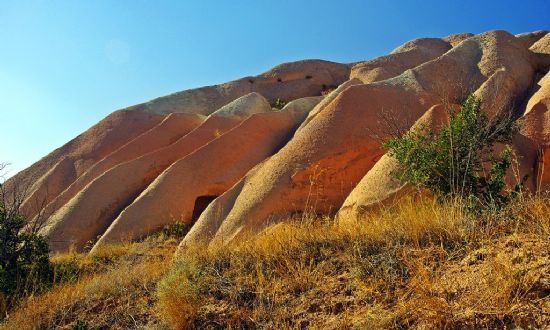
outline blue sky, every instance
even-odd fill
[[[477,33],[492,29],[504,29],[514,33],[550,28],[550,1],[337,1],[262,0],[204,1],[152,1],[50,1],[0,0],[0,162],[11,162],[9,175],[21,170],[77,135],[114,110],[180,90],[218,83],[261,72],[281,62],[310,58],[318,58],[341,62],[364,60],[384,54],[406,41],[417,37],[442,36],[459,32]]]

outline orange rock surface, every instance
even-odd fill
[[[73,182],[69,185],[65,184],[61,186],[68,189],[59,188],[52,191],[49,187],[57,182],[50,177],[56,174],[61,180],[70,176],[65,175],[70,172],[70,163],[67,158],[54,167],[53,173],[45,175],[41,180],[48,180],[48,184],[40,184],[41,190],[34,191],[21,207],[25,214],[29,217],[34,217],[39,210],[46,216],[52,215],[57,209],[65,204],[88,184],[106,171],[117,165],[173,143],[199,125],[205,118],[200,115],[194,115],[179,113],[173,113],[166,116],[162,122],[124,145],[103,158],[89,168]],[[45,196],[48,192],[42,192],[43,189],[49,189],[53,196],[58,195],[41,209],[38,205],[31,205],[37,201],[43,201],[39,194]]]
[[[199,126],[189,133],[170,145],[114,167],[95,179],[54,213],[48,220],[42,232],[49,239],[51,251],[58,251],[65,250],[72,246],[80,250],[85,244],[104,232],[115,217],[141,193],[155,178],[174,162],[196,150],[225,132],[237,126],[252,113],[271,111],[270,106],[262,96],[256,93],[251,93],[236,100],[220,109],[211,115]]]
[[[387,80],[348,87],[300,131],[283,149],[243,178],[243,183],[235,186],[226,193],[232,197],[221,199],[198,218],[201,223],[211,222],[220,226],[202,224],[213,233],[199,234],[212,237],[213,242],[227,242],[262,230],[269,224],[282,220],[292,213],[311,209],[316,212],[329,213],[337,211],[351,191],[382,156],[379,140],[373,138],[373,131],[383,138],[384,132],[380,130],[381,114],[401,119],[404,125],[409,126],[432,106],[441,102],[460,103],[470,91],[478,89],[498,72],[502,71],[514,78],[511,84],[490,83],[486,90],[497,90],[513,95],[520,95],[531,86],[539,61],[517,37],[503,31],[491,31],[462,41],[443,55]],[[202,241],[192,237],[196,232],[190,232],[183,242]],[[224,211],[224,219],[216,219],[220,209]],[[488,99],[496,93],[483,93]]]
[[[112,223],[96,245],[119,240],[139,238],[177,220],[190,223],[198,216],[206,204],[201,205],[201,201],[208,201],[222,194],[247,173],[251,168],[279,150],[291,136],[296,127],[320,100],[319,96],[292,101],[280,111],[253,114],[236,127],[171,165],[129,206]]]
[[[180,246],[226,242],[262,231],[268,226],[299,212],[334,214],[339,211],[339,217],[355,218],[375,204],[403,193],[403,185],[391,178],[390,172],[397,164],[381,150],[381,143],[396,124],[407,131],[417,120],[435,126],[445,104],[460,104],[472,92],[482,100],[482,110],[490,116],[504,110],[521,123],[521,130],[512,144],[518,156],[518,172],[530,176],[527,186],[531,191],[550,189],[550,77],[550,35],[546,30],[515,35],[499,30],[479,34],[459,33],[442,38],[419,38],[401,45],[386,56],[348,64],[309,60],[282,64],[257,76],[247,77],[226,83],[179,92],[115,112],[74,139],[7,181],[4,186],[8,190],[25,189],[27,193],[21,209],[27,217],[46,216],[42,232],[49,240],[52,251],[65,251],[71,246],[81,249],[89,242],[99,245],[119,240],[139,238],[177,220],[194,224]],[[277,97],[291,102],[282,110],[272,109],[270,105]]]

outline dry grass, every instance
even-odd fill
[[[544,328],[550,321],[550,199],[540,197],[521,201],[498,213],[477,217],[463,213],[457,203],[438,204],[431,200],[405,200],[372,213],[360,221],[344,221],[336,223],[330,219],[303,218],[275,225],[260,235],[232,245],[190,250],[171,263],[176,240],[149,240],[139,243],[116,245],[103,249],[93,256],[73,254],[56,257],[54,263],[59,266],[59,284],[50,292],[29,299],[13,313],[4,325],[5,329],[70,329],[79,319],[88,329],[183,328],[240,328],[411,329],[514,328]]]
[[[129,329],[147,326],[153,327],[157,322],[153,314],[156,284],[169,268],[173,253],[177,244],[177,240],[152,239],[137,243],[129,243],[107,246],[92,255],[71,253],[53,257],[52,261],[56,269],[56,283],[53,289],[44,294],[28,298],[14,311],[0,328],[9,329]]]
[[[187,252],[175,265],[158,287],[158,309],[174,328],[411,328],[493,328],[519,326],[542,327],[550,322],[549,306],[550,262],[550,200],[538,198],[519,202],[502,212],[477,218],[463,213],[456,203],[438,204],[431,200],[403,200],[397,205],[383,209],[358,222],[348,221],[336,224],[329,219],[319,220],[303,219],[276,225],[257,237],[228,247],[214,247]]]

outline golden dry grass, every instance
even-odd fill
[[[457,202],[437,203],[430,199],[419,200],[405,199],[370,214],[359,221],[341,221],[304,217],[275,225],[255,237],[227,246],[214,246],[185,251],[177,260],[171,261],[176,242],[172,240],[149,240],[139,243],[114,245],[97,252],[94,256],[77,254],[58,256],[53,261],[58,265],[71,265],[69,271],[60,267],[59,284],[46,294],[30,298],[12,313],[3,327],[7,329],[70,329],[79,319],[90,329],[172,328],[177,329],[193,328],[356,329],[443,329],[523,327],[544,328],[550,321],[550,198],[537,197],[519,201],[500,212],[476,217],[465,213]]]
[[[151,315],[155,297],[156,284],[169,268],[173,253],[177,244],[176,240],[151,239],[138,243],[129,243],[106,246],[92,255],[72,253],[55,256],[52,261],[56,268],[56,283],[53,289],[41,295],[27,298],[9,317],[0,327],[4,329],[71,329],[79,323],[86,329],[128,329],[155,324],[155,318]]]
[[[548,287],[550,268],[550,200],[537,198],[521,201],[498,213],[477,217],[462,212],[463,208],[452,201],[442,205],[430,200],[405,199],[393,206],[384,208],[357,222],[347,221],[337,224],[328,219],[320,220],[302,219],[273,226],[257,237],[226,247],[214,247],[185,252],[159,286],[159,309],[175,328],[397,328],[493,328],[519,326],[542,326],[550,321]]]

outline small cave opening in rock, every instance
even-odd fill
[[[195,202],[192,215],[192,220],[193,222],[197,220],[203,212],[213,200],[217,198],[219,196],[212,195],[208,195],[206,196],[199,196],[195,201]]]

